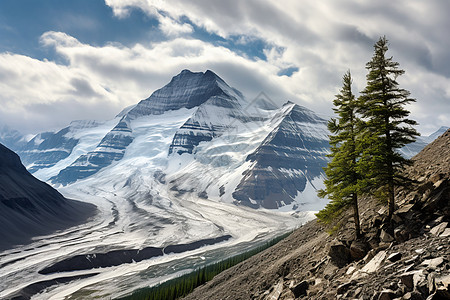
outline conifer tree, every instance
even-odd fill
[[[409,161],[400,155],[396,150],[413,141],[419,134],[412,126],[417,124],[415,121],[408,119],[409,111],[404,108],[405,105],[414,101],[407,90],[399,88],[396,78],[405,72],[399,68],[399,63],[393,61],[393,57],[385,57],[388,49],[388,40],[382,36],[374,46],[374,54],[371,60],[365,65],[368,71],[366,88],[362,91],[358,101],[359,110],[365,123],[365,129],[363,143],[365,144],[360,166],[365,176],[366,187],[377,195],[383,200],[387,200],[389,209],[388,220],[391,219],[395,206],[395,187],[405,182],[405,178],[401,176],[401,171]]]
[[[343,86],[339,94],[335,96],[333,103],[335,107],[333,110],[339,117],[328,122],[328,128],[333,135],[329,135],[331,154],[327,155],[332,159],[324,170],[327,178],[324,181],[325,189],[319,191],[319,196],[323,197],[328,196],[330,203],[316,215],[322,223],[331,223],[345,208],[352,207],[355,224],[355,232],[356,238],[360,238],[361,234],[358,207],[359,175],[357,170],[357,166],[360,152],[358,145],[358,135],[360,122],[356,114],[357,106],[357,101],[351,89],[352,81],[350,70],[343,77]]]

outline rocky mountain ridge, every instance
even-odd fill
[[[392,224],[385,224],[386,208],[373,198],[368,197],[360,202],[360,209],[364,235],[364,240],[352,241],[353,236],[351,213],[342,218],[343,227],[336,233],[330,236],[322,225],[313,220],[297,230],[286,239],[273,247],[218,275],[211,281],[196,290],[185,299],[380,299],[450,299],[450,293],[450,141],[450,129],[428,146],[413,158],[414,165],[405,170],[406,175],[417,182],[413,188],[402,188],[397,191],[397,205]]]

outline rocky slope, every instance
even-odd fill
[[[208,283],[198,288],[185,299],[431,299],[450,299],[450,203],[450,129],[413,158],[415,164],[404,172],[418,183],[407,189],[399,189],[397,195],[397,209],[394,215],[392,225],[385,225],[386,209],[374,199],[366,198],[360,205],[365,238],[359,241],[352,241],[352,221],[350,213],[341,220],[344,225],[335,235],[330,236],[322,226],[315,221],[310,222],[297,230],[286,239],[273,247],[220,274]]]
[[[47,184],[38,180],[31,175],[21,163],[19,156],[4,146],[0,144],[0,250],[8,249],[14,245],[28,243],[33,236],[48,234],[59,229],[64,229],[77,224],[80,224],[95,213],[96,209],[94,205],[66,199],[59,193]]]

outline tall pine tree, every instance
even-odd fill
[[[396,78],[405,72],[399,68],[399,63],[393,61],[392,57],[385,57],[388,50],[388,40],[382,36],[374,46],[374,54],[371,60],[366,64],[367,74],[367,85],[359,98],[359,110],[365,123],[364,142],[364,149],[361,166],[363,167],[368,189],[376,194],[383,200],[387,200],[389,209],[388,219],[390,220],[395,208],[395,187],[405,182],[405,178],[401,176],[402,169],[409,161],[400,155],[396,150],[413,141],[419,134],[412,126],[418,123],[407,118],[410,112],[403,107],[408,103],[415,102],[415,99],[409,98],[410,94],[407,90],[399,88]]]
[[[327,177],[324,181],[325,189],[319,191],[319,196],[323,197],[327,196],[330,200],[329,204],[316,215],[322,223],[330,223],[344,210],[349,207],[353,207],[353,214],[355,222],[355,232],[356,238],[360,238],[361,234],[358,207],[358,193],[359,187],[357,166],[360,153],[358,145],[358,135],[360,122],[356,114],[357,106],[357,102],[351,89],[352,79],[349,70],[343,77],[343,86],[333,102],[335,107],[333,110],[339,117],[328,122],[328,128],[332,134],[330,137],[331,154],[327,155],[332,159],[324,169]]]

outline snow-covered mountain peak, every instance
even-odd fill
[[[185,108],[189,109],[200,105],[212,97],[225,95],[231,98],[243,98],[241,93],[228,85],[218,76],[213,72],[209,70],[205,72],[192,72],[188,70],[184,70],[173,78],[170,82],[162,88],[157,90],[148,98],[140,102],[126,113],[132,119],[147,115],[155,115],[162,114],[167,111]]]

